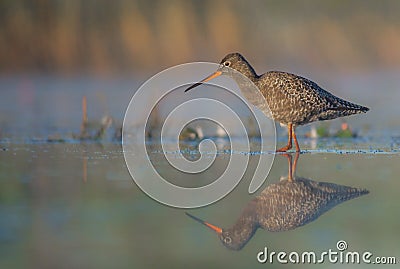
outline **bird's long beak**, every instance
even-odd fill
[[[221,75],[222,73],[221,71],[217,71],[215,72],[209,76],[199,82],[194,84],[185,90],[185,92],[186,92],[204,83],[205,82],[209,81]]]
[[[186,216],[187,215],[193,219],[203,224],[208,227],[214,231],[218,234],[221,234],[222,233],[222,229],[221,228],[206,222],[186,212]]]

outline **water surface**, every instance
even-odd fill
[[[256,256],[265,246],[275,251],[297,251],[334,249],[338,240],[346,240],[351,250],[368,251],[381,256],[398,256],[400,248],[397,238],[397,232],[400,222],[398,211],[399,167],[400,154],[396,152],[378,153],[366,150],[347,154],[319,151],[301,154],[297,169],[297,175],[314,180],[368,189],[371,193],[339,205],[324,214],[315,221],[294,230],[275,233],[259,230],[241,251],[232,251],[224,247],[214,233],[186,216],[184,210],[167,207],[147,197],[133,182],[125,165],[121,145],[116,143],[97,144],[93,143],[83,144],[64,143],[56,144],[22,144],[2,143],[0,158],[0,268],[89,268],[133,268],[166,267],[176,268],[185,266],[217,268],[224,267],[238,268],[271,266],[257,264]],[[220,226],[227,227],[233,224],[248,201],[254,197],[247,193],[249,181],[245,178],[231,194],[215,204],[188,212]],[[287,176],[287,159],[277,155],[266,185]],[[335,267],[330,264],[324,264],[325,268]],[[302,267],[296,264],[296,268],[308,268],[307,264]],[[221,153],[218,158],[227,158]]]

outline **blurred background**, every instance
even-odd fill
[[[367,70],[400,68],[400,2],[391,0],[377,1],[315,1],[311,0],[301,1],[165,1],[53,1],[41,0],[37,1],[0,1],[0,69],[3,74],[26,73],[48,73],[60,75],[92,74],[99,75],[131,75],[144,78],[169,66],[192,61],[219,61],[227,52],[240,51],[261,70],[276,68],[295,70],[334,70],[360,72]]]
[[[256,254],[266,246],[273,250],[332,250],[340,239],[348,241],[351,250],[372,251],[376,256],[400,254],[397,236],[400,220],[398,210],[400,131],[400,0],[367,0],[241,1],[237,0],[173,1],[40,0],[36,1],[0,0],[0,268],[158,268],[165,267],[232,268],[257,267]],[[301,155],[298,176],[349,186],[368,188],[370,194],[336,207],[305,227],[282,233],[259,231],[242,252],[233,252],[224,248],[213,234],[186,216],[183,210],[163,206],[146,196],[133,182],[126,168],[120,142],[121,128],[125,110],[138,87],[152,76],[168,67],[194,61],[219,62],[226,54],[234,51],[242,53],[260,74],[269,70],[287,71],[307,77],[335,95],[371,108],[367,114],[305,126],[298,129],[301,146],[312,153]],[[249,177],[226,198],[215,204],[189,212],[214,224],[228,227],[232,225],[251,196],[247,193]],[[266,184],[277,182],[287,175],[287,159],[277,155]],[[315,139],[340,129],[344,125],[352,132],[345,137]],[[159,151],[153,151],[153,161],[173,177]],[[286,130],[277,127],[279,144],[286,143]],[[193,131],[186,135],[200,138],[194,132],[198,126],[192,126]],[[324,268],[337,268],[342,265],[324,264]],[[311,138],[304,137],[313,133],[313,127],[317,135]],[[225,162],[228,154],[219,154]],[[81,115],[87,110],[87,120]],[[296,268],[310,268],[295,264]],[[190,96],[201,93],[193,91]]]
[[[0,89],[2,96],[0,103],[0,138],[30,137],[45,138],[51,134],[78,131],[81,120],[81,99],[84,94],[88,99],[88,115],[98,121],[108,116],[117,130],[121,125],[125,110],[134,92],[145,80],[164,69],[178,64],[195,61],[219,62],[228,52],[241,52],[260,73],[270,70],[282,70],[302,75],[315,81],[338,96],[374,108],[369,113],[368,122],[364,116],[350,122],[355,128],[371,131],[371,122],[377,123],[375,130],[400,131],[398,117],[391,116],[400,112],[394,102],[400,98],[398,78],[400,67],[400,3],[396,1],[256,1],[96,1],[5,1],[0,1]],[[384,112],[376,113],[375,108],[384,108]]]

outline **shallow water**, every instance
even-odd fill
[[[112,116],[115,130],[121,126],[124,113],[133,94],[139,85],[130,78],[62,78],[35,76],[1,77],[0,126],[0,268],[176,268],[187,267],[216,268],[281,267],[278,262],[259,264],[255,256],[266,247],[271,251],[300,251],[312,250],[318,253],[331,249],[335,250],[338,240],[345,240],[352,251],[370,251],[374,256],[395,256],[398,264],[400,257],[398,200],[400,165],[400,139],[398,71],[367,74],[325,75],[323,86],[340,96],[372,108],[367,114],[346,118],[350,126],[359,134],[359,138],[305,138],[304,134],[310,130],[308,126],[299,128],[298,136],[304,153],[300,155],[296,172],[297,176],[313,180],[368,189],[370,193],[336,206],[309,224],[287,232],[269,232],[260,229],[241,251],[233,251],[225,248],[213,232],[187,216],[185,211],[224,228],[232,225],[248,202],[270,184],[277,182],[288,175],[287,158],[277,154],[270,173],[261,189],[251,196],[247,193],[251,175],[246,174],[240,184],[225,198],[209,206],[190,210],[172,208],[156,202],[143,193],[133,181],[125,164],[121,143],[113,143],[113,133],[109,133],[97,143],[74,140],[72,133],[78,134],[81,121],[81,97],[87,95],[89,120],[97,122],[105,115]],[[200,177],[194,178],[176,173],[167,166],[157,143],[148,144],[154,165],[174,183],[184,186],[197,186],[210,183],[226,164],[230,153],[222,138],[217,157],[217,167]],[[352,264],[332,264],[327,261],[320,266],[326,268],[361,268]],[[257,152],[232,152],[244,158],[249,155],[251,160],[257,160],[261,153]],[[278,141],[280,146],[286,142],[286,131],[278,127]],[[198,152],[194,149],[182,153],[191,160],[198,158]],[[334,130],[342,123],[340,119],[328,122]],[[295,268],[309,268],[309,265],[295,264]],[[56,143],[48,143],[48,137],[56,137]],[[177,152],[168,152],[174,158],[180,158]]]
[[[309,224],[287,232],[270,232],[259,229],[255,235],[241,251],[233,251],[224,247],[213,232],[185,215],[186,211],[223,228],[231,226],[245,206],[254,196],[247,193],[248,183],[246,176],[234,191],[217,203],[199,209],[185,210],[167,207],[149,198],[135,184],[126,169],[121,144],[30,143],[26,144],[1,143],[0,156],[0,268],[159,268],[199,267],[216,268],[271,267],[270,263],[258,264],[256,254],[266,247],[272,251],[300,251],[313,250],[318,253],[330,249],[336,250],[336,241],[345,240],[350,250],[362,252],[368,250],[375,256],[396,256],[399,262],[400,245],[398,241],[397,231],[400,226],[400,217],[398,213],[399,167],[400,154],[396,145],[393,150],[375,151],[361,145],[356,149],[345,146],[352,153],[325,150],[325,145],[300,155],[296,173],[303,178],[368,189],[370,193],[336,206]],[[278,154],[264,187],[287,176],[288,170],[286,158]],[[341,266],[325,262],[321,267],[328,268]],[[291,265],[297,268],[308,268],[310,265]],[[217,158],[228,158],[228,154],[220,154]],[[375,146],[385,150],[386,145]],[[280,267],[275,260],[274,267]],[[356,266],[349,264],[346,268]]]

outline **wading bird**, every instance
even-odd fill
[[[208,81],[221,75],[231,75],[233,69],[241,73],[254,83],[266,100],[270,110],[272,118],[282,124],[287,126],[288,132],[288,140],[287,145],[277,150],[277,152],[285,152],[292,148],[292,139],[294,140],[296,151],[299,152],[300,148],[296,137],[295,130],[296,126],[307,124],[316,121],[328,120],[351,115],[368,112],[369,108],[352,103],[335,96],[323,89],[314,82],[301,76],[279,71],[273,71],[258,75],[246,59],[240,53],[231,53],[224,57],[217,71],[201,81],[194,84],[185,90],[186,92]]]

